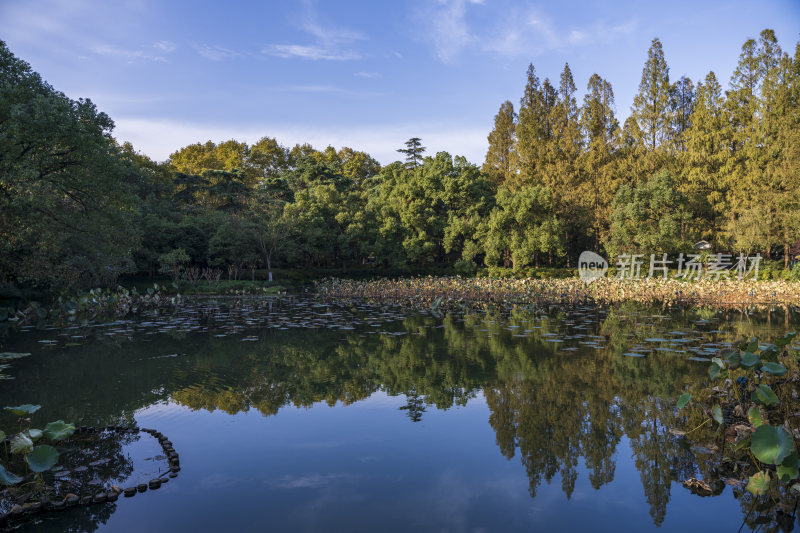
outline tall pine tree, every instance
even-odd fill
[[[642,135],[642,141],[649,150],[654,150],[670,138],[671,115],[670,108],[670,94],[669,69],[666,62],[660,40],[656,37],[652,42],[648,53],[648,57],[643,70],[638,92],[634,99],[631,115],[635,118]]]
[[[679,152],[685,152],[686,148],[685,145],[684,134],[690,125],[690,117],[693,110],[695,99],[695,92],[694,85],[691,79],[683,75],[672,87],[671,90],[672,139],[675,150]]]
[[[513,152],[515,139],[516,117],[511,101],[504,101],[495,117],[494,127],[488,137],[489,146],[483,167],[483,171],[495,186],[502,184],[509,180],[513,167]]]
[[[682,186],[680,190],[687,198],[694,217],[692,226],[694,230],[693,238],[713,241],[721,237],[721,223],[727,208],[726,201],[727,196],[721,173],[728,156],[728,143],[725,135],[726,119],[722,89],[714,73],[709,71],[703,83],[698,83],[695,104],[689,120],[690,125],[683,135],[686,154],[682,171]]]
[[[610,206],[618,185],[618,174],[615,170],[614,149],[615,137],[619,135],[619,125],[614,112],[614,93],[610,83],[595,73],[590,77],[581,112],[581,123],[586,141],[586,149],[581,156],[582,173],[586,178],[577,192],[589,205],[589,214],[588,235],[595,251],[599,251],[600,242],[607,240],[611,213]]]

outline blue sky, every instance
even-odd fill
[[[482,164],[494,115],[506,98],[518,106],[528,63],[533,63],[540,77],[556,81],[568,60],[581,95],[591,74],[596,72],[613,83],[618,117],[627,117],[651,40],[657,36],[662,41],[672,81],[685,74],[697,81],[712,69],[725,84],[733,71],[743,42],[768,27],[775,30],[783,48],[792,52],[800,37],[800,1],[514,2],[501,0],[319,1],[238,2],[159,0],[0,0],[0,39],[59,90],[74,98],[88,97],[116,121],[115,136],[160,161],[178,148],[197,141],[237,139],[252,142],[267,134],[285,145],[308,141],[320,149],[329,144],[367,151],[384,164],[399,158],[396,152],[410,136],[420,136],[429,153],[444,150]]]

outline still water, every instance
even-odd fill
[[[800,316],[782,311],[750,315],[736,311],[670,311],[637,307],[441,312],[353,302],[325,303],[288,297],[280,299],[203,299],[188,303],[178,312],[85,326],[27,328],[0,336],[0,352],[26,352],[32,355],[8,362],[0,377],[0,406],[30,403],[43,406],[32,416],[34,428],[59,418],[83,426],[130,425],[157,429],[169,437],[180,456],[182,472],[159,489],[109,503],[43,515],[18,527],[22,531],[524,531],[561,529],[567,531],[737,531],[748,514],[743,530],[761,527],[737,487],[721,485],[721,494],[704,498],[691,494],[679,481],[707,473],[707,457],[669,430],[680,426],[674,405],[683,390],[707,379],[708,359],[727,342],[756,335],[766,342],[796,327]],[[145,432],[129,436],[106,435],[83,453],[92,467],[80,469],[78,451],[62,451],[62,477],[72,473],[74,491],[89,494],[99,489],[145,483],[162,469],[159,444]],[[13,431],[16,419],[3,412],[0,428]]]

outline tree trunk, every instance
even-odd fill
[[[784,269],[789,269],[789,254],[790,244],[787,239],[784,244]]]

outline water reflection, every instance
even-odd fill
[[[352,404],[379,391],[407,397],[404,411],[412,422],[422,421],[431,409],[445,410],[483,396],[490,412],[488,423],[494,431],[499,454],[510,460],[519,460],[528,477],[530,497],[535,498],[542,483],[559,477],[565,498],[572,497],[582,461],[596,490],[615,480],[617,451],[624,437],[628,440],[654,525],[664,522],[673,482],[710,473],[713,466],[668,431],[676,426],[674,399],[684,387],[703,380],[710,355],[727,343],[742,337],[776,338],[798,320],[791,310],[761,317],[730,311],[673,312],[630,306],[608,309],[470,311],[437,317],[430,313],[405,314],[401,308],[380,308],[354,303],[336,307],[299,300],[273,302],[242,301],[198,304],[179,316],[151,316],[141,320],[67,330],[33,330],[7,338],[1,350],[35,352],[33,357],[15,360],[0,394],[3,403],[42,403],[41,419],[62,418],[89,425],[132,423],[136,409],[168,401],[196,410],[223,411],[231,415],[252,410],[271,417],[287,406],[310,406],[318,402]],[[87,523],[104,517],[76,517],[78,530],[92,530]],[[749,498],[741,498],[743,515],[755,524]]]

